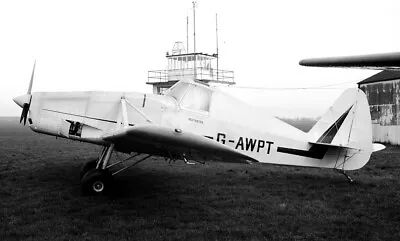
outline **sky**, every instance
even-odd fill
[[[196,10],[196,51],[211,54],[216,52],[215,27],[215,14],[218,14],[220,69],[235,70],[235,80],[238,86],[263,88],[258,90],[248,88],[224,87],[223,90],[274,115],[290,117],[319,116],[326,110],[345,88],[356,87],[356,83],[378,72],[367,70],[309,68],[298,65],[299,60],[306,58],[392,52],[400,50],[400,33],[397,25],[400,21],[400,2],[393,0],[372,1],[368,0],[337,1],[305,0],[300,1],[290,0],[272,1],[252,0],[240,1],[218,0],[198,0]],[[189,49],[192,50],[193,12],[191,0],[105,1],[101,0],[37,1],[5,0],[0,3],[0,116],[20,116],[21,109],[12,101],[13,97],[26,93],[28,87],[34,60],[37,60],[33,91],[81,91],[90,90],[152,92],[151,86],[145,84],[147,80],[147,71],[165,69],[167,64],[165,53],[172,50],[175,41],[186,42],[186,16],[189,16]],[[329,89],[288,90],[284,88],[298,88],[317,87],[331,85]]]

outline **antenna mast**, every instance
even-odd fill
[[[187,32],[186,36],[187,34],[186,39],[187,37],[186,41],[187,39],[187,46],[186,44],[187,48],[187,52],[185,53],[189,53],[189,32],[188,34],[189,28],[189,19],[188,14],[186,20],[187,20],[186,23],[187,21],[186,32]]]
[[[216,46],[217,62],[217,82],[219,79],[219,55],[218,40],[218,17],[216,12]]]
[[[194,59],[195,57],[194,62],[194,80],[198,79],[197,78],[197,66],[195,65],[197,65],[196,61],[197,63],[196,48],[196,37],[195,24],[196,20],[195,16],[196,1],[194,1],[192,2],[193,6],[193,28],[194,44]]]
[[[196,18],[195,11],[196,5],[196,1],[194,1],[192,2],[193,6],[193,28],[194,44],[194,53],[196,53]]]

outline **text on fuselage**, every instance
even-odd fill
[[[275,142],[252,138],[244,137],[239,137],[236,143],[236,144],[235,143],[235,140],[230,139],[226,140],[226,134],[222,133],[217,133],[217,136],[216,141],[221,142],[219,143],[225,144],[228,142],[235,144],[235,150],[236,149],[239,150],[257,152],[257,153],[263,150],[265,150],[266,154],[270,154],[271,149],[271,145],[275,144],[273,143]]]

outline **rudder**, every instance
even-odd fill
[[[343,169],[352,170],[360,168],[368,162],[370,155],[374,150],[372,142],[372,128],[368,102],[364,93],[361,89],[355,88],[345,90],[342,94],[308,133],[308,138],[311,143],[316,143],[327,144],[333,146],[345,148],[348,153],[346,155],[351,156],[346,163],[343,163]]]

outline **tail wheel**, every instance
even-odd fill
[[[93,159],[95,160],[91,160],[87,162],[81,167],[80,178],[82,179],[88,171],[89,171],[96,168],[98,159]]]
[[[112,180],[112,176],[110,172],[108,170],[92,169],[87,172],[84,176],[82,180],[82,191],[84,195],[100,195],[109,194],[110,190],[111,190]]]

